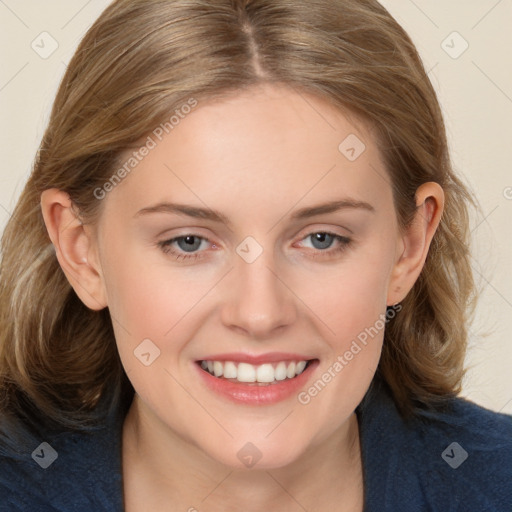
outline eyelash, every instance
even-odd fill
[[[352,241],[350,238],[327,231],[316,231],[308,234],[300,241],[305,240],[314,235],[319,234],[323,234],[331,236],[341,245],[334,249],[327,249],[323,250],[317,249],[312,249],[317,253],[310,256],[314,258],[323,257],[333,257],[343,252],[348,248]],[[189,234],[183,235],[167,240],[162,241],[157,244],[164,253],[173,255],[178,260],[195,260],[203,257],[201,253],[203,252],[188,253],[179,252],[173,249],[171,245],[178,240],[188,237],[193,237],[203,241],[210,241],[206,238],[190,233]]]

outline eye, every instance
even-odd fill
[[[344,250],[350,245],[351,241],[348,237],[343,236],[333,233],[322,231],[308,234],[303,240],[310,240],[312,248],[318,254],[312,254],[312,257],[323,257],[337,254]]]
[[[208,245],[209,241],[208,239],[192,234],[188,234],[167,240],[158,243],[158,245],[165,254],[172,254],[177,260],[196,259],[200,257],[200,253],[197,252],[204,242]]]
[[[193,234],[188,234],[159,242],[157,245],[166,254],[170,254],[177,260],[194,260],[200,258],[205,251],[199,249],[206,249],[210,243],[213,248],[217,247],[206,238]],[[341,252],[347,248],[351,242],[350,238],[329,232],[321,231],[308,234],[302,241],[306,240],[310,240],[312,247],[312,251],[311,258],[333,256]]]

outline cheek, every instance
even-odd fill
[[[294,290],[301,290],[297,293],[325,326],[322,330],[325,334],[327,339],[331,340],[336,349],[342,348],[345,343],[366,329],[372,326],[386,309],[387,290],[391,274],[390,258],[383,257],[379,258],[357,254],[337,267],[333,266],[331,271],[324,270],[310,275],[309,279],[302,275],[297,275]],[[386,254],[375,249],[375,254]]]
[[[109,307],[119,354],[126,372],[140,394],[150,393],[152,388],[161,386],[158,377],[168,381],[166,374],[157,371],[177,367],[189,340],[193,337],[202,324],[197,318],[202,312],[208,293],[218,280],[218,275],[211,271],[198,272],[192,268],[172,268],[165,260],[149,262],[150,256],[144,251],[133,248],[122,253],[117,245],[113,244],[105,252],[103,266]],[[151,368],[145,367],[145,363],[150,363]]]
[[[384,250],[385,244],[380,247],[352,259],[339,267],[337,271],[316,281],[316,285],[309,288],[310,292],[307,298],[307,304],[318,316],[318,324],[326,349],[318,370],[317,381],[299,397],[299,403],[307,405],[319,420],[325,420],[322,410],[330,410],[335,424],[345,414],[355,408],[364,395],[375,373],[380,357],[386,321],[386,304],[387,290],[392,268],[392,251]],[[379,253],[381,257],[371,256]],[[306,288],[302,293],[306,296]]]
[[[116,248],[112,247],[104,261],[105,277],[109,308],[112,317],[137,339],[147,337],[162,338],[198,303],[211,287],[208,274],[202,272],[200,280],[187,270],[179,269],[172,270],[165,260],[152,262],[145,251],[133,249],[123,256],[116,253]]]
[[[331,286],[323,296],[318,295],[317,310],[322,311],[321,320],[328,328],[323,329],[322,340],[328,348],[323,354],[314,379],[297,396],[301,414],[305,415],[312,431],[317,432],[316,439],[321,440],[331,435],[352,413],[363,398],[375,374],[380,358],[386,321],[385,288],[386,283],[381,274],[374,269],[373,273],[368,270],[365,274],[346,274],[345,287]]]

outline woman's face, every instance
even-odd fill
[[[282,467],[312,450],[347,423],[372,381],[381,353],[386,306],[398,302],[395,266],[404,249],[393,205],[392,188],[372,137],[329,105],[312,96],[277,87],[252,89],[224,101],[200,103],[168,130],[155,129],[128,176],[104,197],[104,210],[97,227],[97,255],[122,362],[138,396],[142,416],[217,460],[232,466]]]

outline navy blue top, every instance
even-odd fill
[[[401,418],[385,385],[376,378],[363,401],[356,410],[360,428],[365,490],[365,512],[512,512],[512,416],[495,413],[461,398],[451,399],[443,412],[430,413],[424,412],[407,421]],[[71,512],[122,511],[121,432],[124,415],[118,415],[92,434],[64,432],[42,438],[32,452],[16,457],[0,456],[0,512]]]

